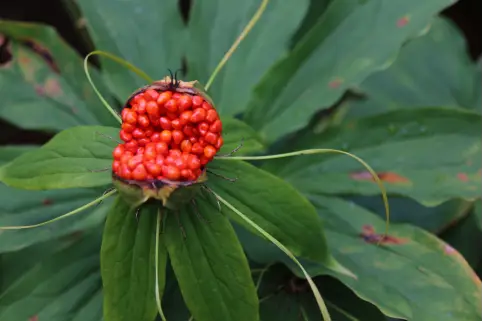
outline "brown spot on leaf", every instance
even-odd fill
[[[458,173],[457,176],[458,180],[462,181],[463,182],[468,182],[469,180],[469,178],[467,174],[465,173]]]
[[[335,89],[339,88],[343,81],[341,78],[337,78],[333,79],[333,80],[329,82],[328,86],[333,89]]]
[[[27,320],[32,321],[38,321],[38,317],[39,316],[35,315],[31,317]]]
[[[410,17],[407,15],[399,19],[398,20],[396,24],[399,28],[406,26],[410,20]]]
[[[53,203],[54,202],[50,199],[44,199],[42,202],[42,204],[46,206],[48,205],[52,205]]]
[[[362,228],[362,232],[360,233],[360,237],[367,243],[374,244],[397,245],[406,244],[409,240],[405,238],[400,238],[388,235],[382,234],[377,234],[375,231],[374,227],[371,225],[364,225]]]
[[[62,95],[62,90],[61,88],[58,80],[54,78],[48,78],[45,82],[43,87],[45,94],[49,96],[50,97],[57,97],[61,95]]]
[[[393,172],[379,172],[381,173],[377,173],[377,174],[381,181],[382,181],[393,184],[410,184],[411,182],[409,179],[398,174]],[[355,172],[350,174],[350,178],[360,181],[374,181],[374,180],[370,172],[366,171],[362,171],[360,172]]]
[[[27,39],[23,41],[23,44],[41,56],[47,63],[52,70],[57,73],[60,73],[60,70],[57,65],[52,55],[48,49],[37,41],[32,39]]]

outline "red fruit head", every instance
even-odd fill
[[[151,198],[161,200],[165,207],[176,209],[182,203],[189,201],[199,189],[201,185],[206,179],[206,166],[214,157],[221,147],[223,141],[221,133],[221,122],[211,99],[197,86],[197,82],[177,81],[168,77],[138,90],[130,96],[122,112],[123,129],[120,134],[121,139],[126,142],[117,146],[113,154],[116,162],[113,166],[113,180],[116,187],[136,207]]]

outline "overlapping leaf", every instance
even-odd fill
[[[102,106],[93,91],[84,75],[81,58],[63,41],[51,27],[41,25],[4,21],[0,21],[0,34],[11,39],[10,43],[6,46],[12,58],[0,67],[0,95],[4,98],[0,107],[0,116],[5,119],[23,128],[49,130],[56,131],[79,125],[96,124],[113,125],[113,119]],[[97,73],[93,71],[93,77],[103,93],[106,94]]]
[[[451,4],[453,0],[430,0],[426,1],[410,0],[398,0],[394,1],[378,0],[359,1],[343,0],[331,2],[320,20],[296,47],[293,52],[270,69],[262,80],[257,86],[245,118],[248,123],[258,130],[271,142],[284,135],[304,126],[316,110],[323,108],[327,108],[336,102],[347,89],[360,83],[373,72],[386,67],[393,59],[404,42],[424,30],[434,14]]]
[[[309,4],[309,0],[288,0],[284,1],[270,1],[260,19],[252,30],[239,46],[217,78],[210,90],[210,94],[216,103],[218,111],[224,115],[232,115],[243,112],[248,103],[253,88],[265,72],[273,63],[287,53],[292,38],[307,10]],[[202,1],[197,0],[191,9],[189,24],[189,40],[187,44],[187,58],[190,78],[206,82],[218,63],[231,46],[261,4],[262,0],[216,0]]]
[[[85,0],[77,2],[97,49],[109,52],[125,59],[146,72],[154,79],[160,79],[168,74],[168,69],[175,71],[181,67],[185,36],[183,23],[176,0],[117,1],[109,0],[100,2],[95,0]],[[104,75],[112,91],[120,101],[124,102],[131,93],[141,86],[145,85],[145,81],[129,71],[123,66],[108,60],[101,59]]]
[[[199,212],[207,222],[202,222],[201,218],[197,218],[195,210],[186,209],[177,215],[173,212],[167,213],[166,224],[164,231],[164,239],[173,269],[179,284],[185,302],[195,320],[258,320],[258,302],[255,287],[252,281],[248,264],[240,244],[228,220],[213,206],[208,203],[198,199]],[[186,233],[186,240],[183,236],[181,229]],[[178,224],[175,216],[180,216]]]
[[[105,136],[117,138],[120,129],[98,126],[80,126],[63,131],[55,136],[52,140],[40,148],[22,155],[0,169],[0,180],[10,186],[34,190],[105,186],[111,182],[111,176],[110,171],[100,171],[109,170],[112,160],[112,151],[117,143]]]
[[[104,291],[104,320],[154,320],[157,313],[155,298],[155,242],[156,210],[151,208],[145,208],[140,213],[139,222],[135,218],[133,210],[118,196],[108,215],[103,234],[101,253],[101,268]],[[159,258],[159,284],[161,295],[164,288],[167,253],[164,247],[160,247]]]
[[[386,185],[387,191],[391,194],[408,196],[428,205],[435,205],[455,197],[472,200],[481,196],[481,115],[463,110],[435,108],[422,108],[417,110],[400,110],[355,121],[347,122],[320,135],[300,137],[291,149],[318,148],[332,148],[348,150],[364,160],[374,168]],[[346,156],[336,155],[327,156],[308,156],[280,161],[274,161],[266,165],[269,169],[286,179],[306,195],[349,193],[356,193],[362,195],[375,195],[380,193],[379,189],[372,181],[370,174],[360,165]]]
[[[59,239],[46,243],[41,243],[16,253],[2,254],[2,277],[6,279],[4,285],[0,285],[0,319],[5,320],[98,320],[102,317],[101,280],[99,272],[99,257],[100,235],[95,231],[84,236],[74,235],[69,238]]]
[[[437,18],[432,22],[429,32],[425,35],[411,41],[401,49],[397,59],[392,66],[385,70],[374,74],[369,77],[359,87],[366,97],[363,101],[349,103],[349,117],[357,117],[377,114],[390,110],[405,108],[415,108],[429,106],[438,106],[472,108],[481,111],[481,105],[476,97],[481,95],[481,66],[478,76],[476,67],[467,53],[466,41],[460,31],[449,21],[443,18]]]

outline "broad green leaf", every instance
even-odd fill
[[[104,228],[101,252],[101,270],[104,289],[104,320],[154,320],[157,314],[155,298],[155,239],[156,213],[155,208],[143,208],[140,213],[139,221],[136,220],[135,213],[119,196],[108,214],[106,224]],[[164,288],[167,254],[164,247],[160,247],[159,260],[160,268],[159,277],[161,294]]]
[[[100,103],[84,75],[82,61],[78,54],[64,42],[52,27],[21,22],[0,21],[0,33],[12,38],[8,48],[12,59],[0,67],[0,96],[4,97],[0,111],[0,116],[22,128],[49,130],[56,131],[79,125],[94,125],[98,124],[113,125],[114,120]],[[97,73],[93,71],[93,78],[104,93],[106,92]]]
[[[295,34],[292,38],[292,46],[296,45],[298,42],[303,41],[303,37],[307,34],[320,19],[323,19],[323,13],[327,8],[331,0],[310,0],[309,7],[304,18],[300,24],[299,28]]]
[[[481,231],[482,227],[482,203],[481,199],[475,202],[474,216],[477,224]]]
[[[2,276],[5,269],[22,270],[19,274],[10,277],[9,286],[5,289],[0,289],[0,319],[5,320],[70,320],[77,317],[83,320],[97,320],[101,318],[100,301],[95,301],[101,291],[102,286],[99,271],[99,258],[98,249],[100,245],[100,234],[93,232],[84,236],[78,235],[71,236],[69,242],[59,240],[34,246],[30,249],[2,256]],[[25,262],[23,267],[19,267],[19,262],[17,258]],[[51,252],[50,247],[58,248]],[[55,245],[63,244],[60,248]]]
[[[423,108],[416,110],[403,109],[371,117],[347,122],[337,127],[332,128],[320,135],[309,135],[301,137],[290,147],[295,150],[310,148],[331,148],[347,150],[361,158],[373,167],[379,175],[389,194],[409,196],[426,205],[436,205],[452,198],[459,198],[473,200],[481,196],[481,115],[463,110],[436,108]],[[341,194],[379,195],[380,191],[377,185],[373,183],[369,174],[357,163],[345,156],[332,155],[307,156],[285,160],[276,160],[268,163],[266,167],[292,184],[306,195]]]
[[[110,140],[107,136],[117,140],[119,129],[99,126],[79,126],[61,132],[41,148],[24,154],[15,159],[10,163],[0,168],[0,180],[9,186],[34,190],[105,186],[111,182],[111,173],[112,151],[117,142]],[[108,171],[99,171],[105,169]]]
[[[453,0],[397,0],[391,1],[379,0],[356,1],[352,0],[340,0],[331,2],[320,20],[287,57],[281,60],[268,71],[256,88],[244,119],[270,142],[284,135],[301,128],[308,122],[314,112],[322,108],[327,108],[334,104],[348,88],[359,84],[372,73],[388,66],[392,61],[403,43],[422,32],[427,26],[432,16],[453,2]]]
[[[231,182],[211,175],[208,184],[215,192],[221,196],[274,237],[296,255],[328,264],[331,258],[329,254],[322,229],[322,225],[312,205],[295,189],[281,179],[267,172],[242,161],[228,160],[217,160],[212,163],[214,172],[230,178],[237,178],[237,182]],[[253,233],[257,233],[251,226],[223,206],[223,212],[233,220]]]
[[[386,223],[374,214],[352,203],[336,198],[320,196],[312,199],[320,215],[327,224],[326,232],[330,247],[336,258],[358,276],[357,280],[331,273],[352,289],[358,296],[374,304],[385,314],[392,317],[410,320],[480,320],[482,298],[481,281],[464,259],[456,250],[433,235],[411,225],[395,224],[391,225],[388,238],[377,246],[377,242],[384,233]]]
[[[218,112],[224,115],[234,115],[244,111],[248,103],[253,88],[260,79],[265,71],[277,60],[287,54],[291,39],[298,27],[308,8],[309,0],[287,0],[283,1],[270,1],[260,19],[245,39],[241,43],[224,68],[218,75],[210,90],[210,94],[216,103]],[[219,62],[235,41],[250,20],[261,4],[262,0],[196,0],[191,10],[188,28],[189,34],[187,56],[189,77],[205,83]]]
[[[163,296],[162,301],[161,301],[164,313],[168,321],[185,321],[189,320],[192,316],[185,304],[180,290],[179,285],[170,263],[167,265],[166,278],[166,284]]]
[[[0,253],[18,250],[22,249],[33,244],[74,233],[79,232],[86,228],[98,225],[104,220],[110,201],[106,201],[101,204],[75,216],[60,220],[44,226],[32,229],[8,230],[1,230],[2,226],[19,226],[36,224],[53,219],[88,203],[100,196],[103,191],[99,189],[70,189],[58,191],[28,191],[7,187],[0,183]]]
[[[224,144],[218,154],[226,154],[237,148],[241,144],[243,144],[238,153],[239,154],[247,154],[261,151],[265,148],[258,134],[249,126],[245,123],[236,119],[224,117],[222,119],[223,125],[223,129],[222,136],[223,134]]]
[[[429,32],[425,35],[411,41],[401,49],[397,59],[388,69],[373,74],[360,85],[359,90],[363,92],[367,99],[357,102],[349,103],[349,117],[357,117],[371,115],[402,108],[415,108],[429,106],[438,106],[476,108],[481,112],[481,104],[477,106],[473,97],[476,90],[481,91],[481,84],[477,84],[477,77],[475,77],[475,65],[472,61],[467,51],[466,39],[454,24],[445,18],[438,17],[432,22]]]
[[[164,239],[169,255],[170,261],[179,284],[185,302],[195,320],[259,320],[257,295],[250,273],[249,266],[240,244],[228,220],[219,212],[217,208],[202,199],[198,198],[197,206],[200,214],[207,222],[200,220],[193,209],[187,207],[178,213],[171,212],[166,214],[164,233]],[[185,233],[186,237],[183,236],[180,225]],[[175,216],[179,216],[179,224]]]
[[[93,0],[83,0],[76,2],[86,20],[88,29],[97,49],[109,52],[123,58],[144,71],[154,79],[160,79],[168,74],[168,69],[176,70],[181,68],[185,36],[183,22],[178,7],[178,0],[166,0],[162,1],[154,0],[137,1],[133,0],[122,1],[108,0],[101,1]],[[120,101],[124,102],[131,93],[141,86],[145,85],[144,81],[117,63],[101,58],[104,75],[112,91]]]

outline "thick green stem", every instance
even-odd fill
[[[159,286],[159,242],[160,230],[162,213],[160,208],[158,212],[156,227],[155,248],[155,284],[156,282],[155,289],[155,295],[158,311],[163,321],[166,321],[166,318],[162,309],[161,302]]]
[[[58,220],[66,218],[76,214],[85,210],[97,204],[103,200],[111,196],[118,191],[112,190],[91,202],[74,210],[70,212],[55,218],[38,224],[22,226],[12,226],[0,227],[0,230],[10,230],[23,229],[34,228],[49,224]]]
[[[320,310],[323,317],[326,321],[330,320],[330,316],[326,306],[322,297],[315,284],[310,276],[303,266],[291,252],[281,243],[275,238],[241,212],[215,192],[213,193],[218,199],[222,203],[244,220],[260,233],[267,239],[277,246],[281,250],[298,266],[303,273],[308,282],[313,293]]]
[[[252,18],[230,48],[216,67],[205,86],[205,91],[207,91],[211,86],[217,75],[238,47],[242,40],[246,37],[262,15],[269,1],[270,0],[263,0],[260,6]]]
[[[385,235],[389,234],[388,233],[390,217],[390,211],[388,199],[386,190],[384,185],[375,171],[364,161],[360,158],[355,155],[348,152],[343,151],[334,149],[307,149],[309,150],[304,150],[280,154],[263,156],[231,156],[215,157],[215,159],[222,160],[241,160],[250,161],[261,160],[278,159],[287,157],[291,157],[305,155],[321,154],[326,153],[331,153],[342,154],[350,157],[354,159],[360,163],[366,168],[380,188],[385,209],[386,221],[386,228]]]

